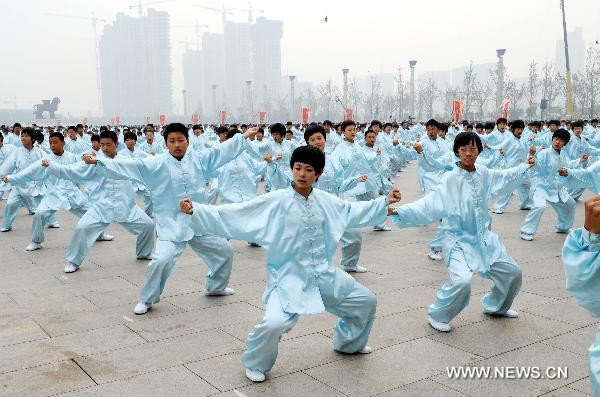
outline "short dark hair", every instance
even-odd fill
[[[180,133],[184,135],[187,141],[188,139],[189,141],[188,131],[187,127],[184,124],[180,123],[169,123],[164,130],[163,135],[164,135],[164,139],[167,140],[169,134],[174,133]]]
[[[577,127],[579,127],[583,128],[584,126],[582,122],[580,121],[576,121],[571,124],[571,128],[573,129]]]
[[[193,124],[192,130],[194,131],[199,129],[203,129],[203,127],[199,124],[195,124],[194,126]]]
[[[21,135],[29,135],[33,142],[36,138],[37,133],[33,128],[29,127],[26,127],[21,131]]]
[[[548,127],[553,124],[557,126],[560,126],[560,121],[558,120],[550,120],[550,122],[549,120],[547,124],[548,126]]]
[[[323,123],[323,126],[328,125],[331,127],[332,125],[333,127],[333,123],[329,120],[325,120]]]
[[[22,128],[22,125],[19,123],[17,122],[13,124],[13,129],[17,127]]]
[[[60,138],[58,139],[63,142],[64,142],[64,135],[61,133],[56,131],[49,133],[49,140],[54,137]]]
[[[216,131],[217,135],[224,134],[228,133],[229,129],[228,128],[224,126],[221,126],[216,129]]]
[[[484,125],[481,123],[477,123],[475,126],[476,129],[484,129]]]
[[[77,129],[82,128],[84,128],[83,124],[80,123],[76,125],[76,127]]]
[[[483,150],[483,148],[481,140],[477,133],[471,132],[466,132],[466,131],[458,134],[455,139],[453,147],[454,154],[458,156],[458,152],[460,147],[466,146],[474,143],[477,147],[480,154]]]
[[[93,134],[91,137],[91,142],[97,141],[95,142],[100,142],[100,136],[97,134]]]
[[[525,127],[524,121],[522,120],[513,120],[511,124],[511,130],[513,130],[519,128],[524,129]]]
[[[566,129],[560,128],[558,130],[553,133],[552,138],[553,139],[557,138],[562,140],[565,142],[565,146],[570,140],[570,134]]]
[[[493,122],[486,122],[484,126],[484,129],[488,129],[493,130],[495,125]]]
[[[344,130],[349,126],[355,126],[356,128],[356,123],[352,120],[346,120],[341,123],[340,127],[342,131],[346,131]],[[379,124],[381,124],[380,122]]]
[[[448,132],[449,126],[447,123],[440,123],[439,125],[439,129],[445,132],[446,133]],[[472,124],[471,127],[472,129]]]
[[[272,124],[269,129],[271,134],[279,134],[283,137],[285,134],[286,128],[283,124],[279,123],[274,123],[276,124]]]
[[[124,134],[124,141],[129,140],[135,140],[137,143],[137,135],[134,133],[130,131],[129,131]]]
[[[226,140],[227,139],[229,139],[233,137],[237,134],[241,132],[240,131],[236,129],[232,129],[227,132]]]
[[[77,131],[77,128],[74,126],[72,125],[67,127],[67,131],[72,130]]]
[[[506,118],[502,117],[501,117],[497,119],[496,124],[497,125],[499,125],[501,123],[507,124],[508,123]]]
[[[294,164],[298,162],[311,165],[315,170],[316,173],[319,174],[323,171],[325,164],[325,157],[324,153],[320,150],[312,146],[301,146],[296,148],[292,154],[290,161],[290,168],[294,168]]]
[[[426,128],[432,126],[439,129],[440,127],[440,125],[438,121],[434,119],[429,119],[425,125]]]
[[[310,124],[306,129],[304,133],[304,139],[307,144],[311,136],[318,133],[322,134],[323,137],[326,141],[326,135],[324,127],[320,125],[316,124]]]
[[[116,144],[118,144],[118,138],[116,133],[117,132],[106,129],[106,130],[101,131],[99,138],[102,139],[110,139]]]
[[[370,128],[364,133],[364,135],[365,139],[367,135],[373,133],[371,134],[375,134],[375,131]]]
[[[383,127],[381,122],[378,120],[372,120],[370,124],[371,127],[375,126],[373,125],[377,125],[381,128]],[[343,128],[342,129],[343,131]]]

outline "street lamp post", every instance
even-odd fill
[[[414,117],[415,109],[415,75],[414,73],[417,62],[416,60],[411,60],[410,59],[409,64],[411,70],[410,81],[410,117]]]
[[[566,105],[566,115],[567,119],[571,118],[574,112],[573,88],[569,57],[567,32],[565,11],[564,0],[561,0],[560,2],[562,13],[563,26],[564,44],[565,57],[566,67],[566,77],[565,75],[566,83],[567,98]]]
[[[293,75],[289,75],[290,87],[290,102],[289,119],[291,120],[293,112],[294,106],[294,99],[295,101],[294,92],[294,82],[297,76]]]
[[[215,123],[218,119],[217,111],[217,107],[216,92],[217,85],[213,84],[212,86],[211,84],[212,94],[213,113],[213,114],[215,118]]]
[[[504,92],[503,94],[504,82],[504,70],[503,57],[507,49],[497,49],[496,52],[498,58],[497,67],[497,78],[496,101],[496,112],[502,106],[503,98]]]
[[[348,76],[349,70],[348,68],[344,68],[343,70],[342,68],[343,76],[343,101],[344,105],[342,106],[346,107],[348,103]],[[345,108],[344,111],[346,110]]]
[[[183,89],[182,91],[183,101],[183,112],[184,118],[187,117],[188,114],[187,109],[187,90]]]

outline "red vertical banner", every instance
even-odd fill
[[[344,119],[347,120],[353,120],[354,118],[354,110],[352,109],[346,109],[345,112]]]
[[[146,119],[146,124],[151,124],[151,116],[146,116],[145,121]]]
[[[166,123],[166,115],[162,114],[159,114],[159,124],[161,125],[165,125]]]
[[[301,120],[302,124],[308,124],[310,116],[310,108],[306,107],[302,107],[301,110]]]
[[[192,115],[192,123],[194,124],[198,124],[200,122],[200,118],[199,114],[196,114],[196,113]]]
[[[454,120],[457,124],[459,122],[463,111],[463,105],[461,101],[459,100],[453,100],[452,105],[452,110],[451,114],[454,115]]]
[[[226,123],[227,113],[226,111],[220,111],[220,115],[219,113],[220,119],[220,124],[224,124]]]
[[[261,111],[258,113],[259,117],[259,124],[264,124],[266,119],[267,112],[263,111]]]
[[[506,119],[510,118],[509,117],[509,112],[511,103],[510,100],[504,100],[502,106],[502,117]]]
[[[81,124],[85,125],[84,126],[88,124],[88,118],[86,117],[84,117],[81,122]]]
[[[111,122],[110,120],[111,125],[115,126],[116,124],[116,120],[115,118],[111,118]]]
[[[114,117],[116,118],[115,119],[116,125],[120,125],[120,116],[118,115]]]

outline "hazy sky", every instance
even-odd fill
[[[393,71],[400,65],[407,70],[408,59],[418,59],[417,72],[445,70],[466,64],[471,60],[477,63],[496,62],[495,48],[507,48],[505,63],[512,77],[524,76],[532,58],[542,63],[548,60],[554,61],[556,40],[563,38],[559,0],[397,0],[393,1],[319,0],[253,0],[253,7],[265,10],[264,17],[283,20],[284,31],[282,42],[283,61],[282,72],[297,75],[299,80],[323,81],[330,77],[341,81],[341,67],[349,67],[350,73],[358,76],[381,71]],[[45,12],[89,16],[92,12],[111,23],[118,11],[137,15],[136,1],[121,0],[0,0],[0,108],[13,107],[16,99],[18,107],[28,108],[39,99],[59,96],[62,101],[59,110],[77,115],[97,112],[95,67],[91,21],[45,16]],[[222,14],[194,7],[193,3],[219,7],[247,8],[246,0],[175,0],[170,2],[151,6],[171,13],[171,25],[208,24],[210,32],[222,32]],[[569,30],[582,25],[586,47],[600,39],[600,0],[566,0],[567,19]],[[185,47],[180,41],[195,41],[194,29],[173,28],[171,32],[174,99],[175,113],[181,113],[181,91],[183,84],[181,60]],[[236,13],[230,20],[247,21],[247,13]],[[97,36],[103,32],[100,23]]]

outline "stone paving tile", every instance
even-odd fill
[[[255,384],[237,389],[232,392],[225,393],[223,396],[240,397],[246,396],[249,397],[274,397],[278,396],[295,397],[315,396],[324,397],[341,397],[345,395],[337,391],[303,373],[295,373],[271,380],[272,381]]]
[[[489,357],[552,337],[575,329],[578,327],[565,323],[547,319],[522,312],[519,317],[515,319],[500,317],[490,317],[489,321],[478,322],[467,327],[462,327],[447,333],[436,333],[428,338],[468,351],[483,357]]]
[[[475,363],[473,366],[497,368],[500,370],[507,367],[522,366],[524,371],[534,366],[539,368],[540,376],[523,376],[518,380],[514,374],[512,379],[502,379],[498,376],[479,379],[462,379],[450,378],[446,372],[432,378],[434,380],[451,388],[473,396],[508,396],[515,395],[515,391],[518,390],[518,395],[526,395],[537,396],[555,390],[587,375],[587,366],[581,356],[563,351],[543,344],[534,344]],[[568,378],[556,377],[556,371],[557,367],[568,368]],[[546,372],[548,367],[556,367],[547,371],[554,372]]]
[[[217,389],[182,366],[178,366],[114,382],[86,388],[59,395],[62,397],[69,397],[84,396],[88,397],[99,396],[165,396],[169,395],[178,397],[182,396],[199,397],[207,396],[219,393]]]
[[[464,397],[465,394],[458,392],[440,384],[428,379],[420,381],[418,381],[377,395],[377,397],[421,397],[425,396],[430,397]]]
[[[427,378],[443,370],[447,365],[460,365],[480,359],[479,356],[424,338],[411,341],[376,351],[368,355],[354,355],[348,356],[341,360],[304,371],[309,375],[345,394],[353,396],[367,396],[387,391],[403,385]],[[368,381],[355,381],[359,379]]]
[[[0,393],[4,396],[13,396],[17,397],[26,396],[48,396],[73,390],[79,389],[83,387],[96,385],[77,364],[70,360],[62,362],[4,374],[0,374]]]
[[[568,298],[534,307],[525,309],[525,311],[547,318],[561,321],[580,326],[585,326],[589,324],[594,324],[600,322],[600,319],[591,317],[587,311],[575,303],[574,298]]]
[[[31,341],[49,338],[48,334],[34,321],[29,318],[18,318],[10,322],[10,325],[0,327],[0,346],[5,346],[23,342]]]
[[[161,341],[160,343],[149,343],[142,345],[125,348],[109,352],[92,355],[77,359],[77,363],[98,383],[106,383],[113,380],[126,378],[144,373],[187,363],[240,350],[243,348],[243,343],[219,330],[211,330]]]
[[[573,389],[586,394],[591,395],[591,382],[589,376],[588,376],[583,379],[569,384],[569,387]]]

